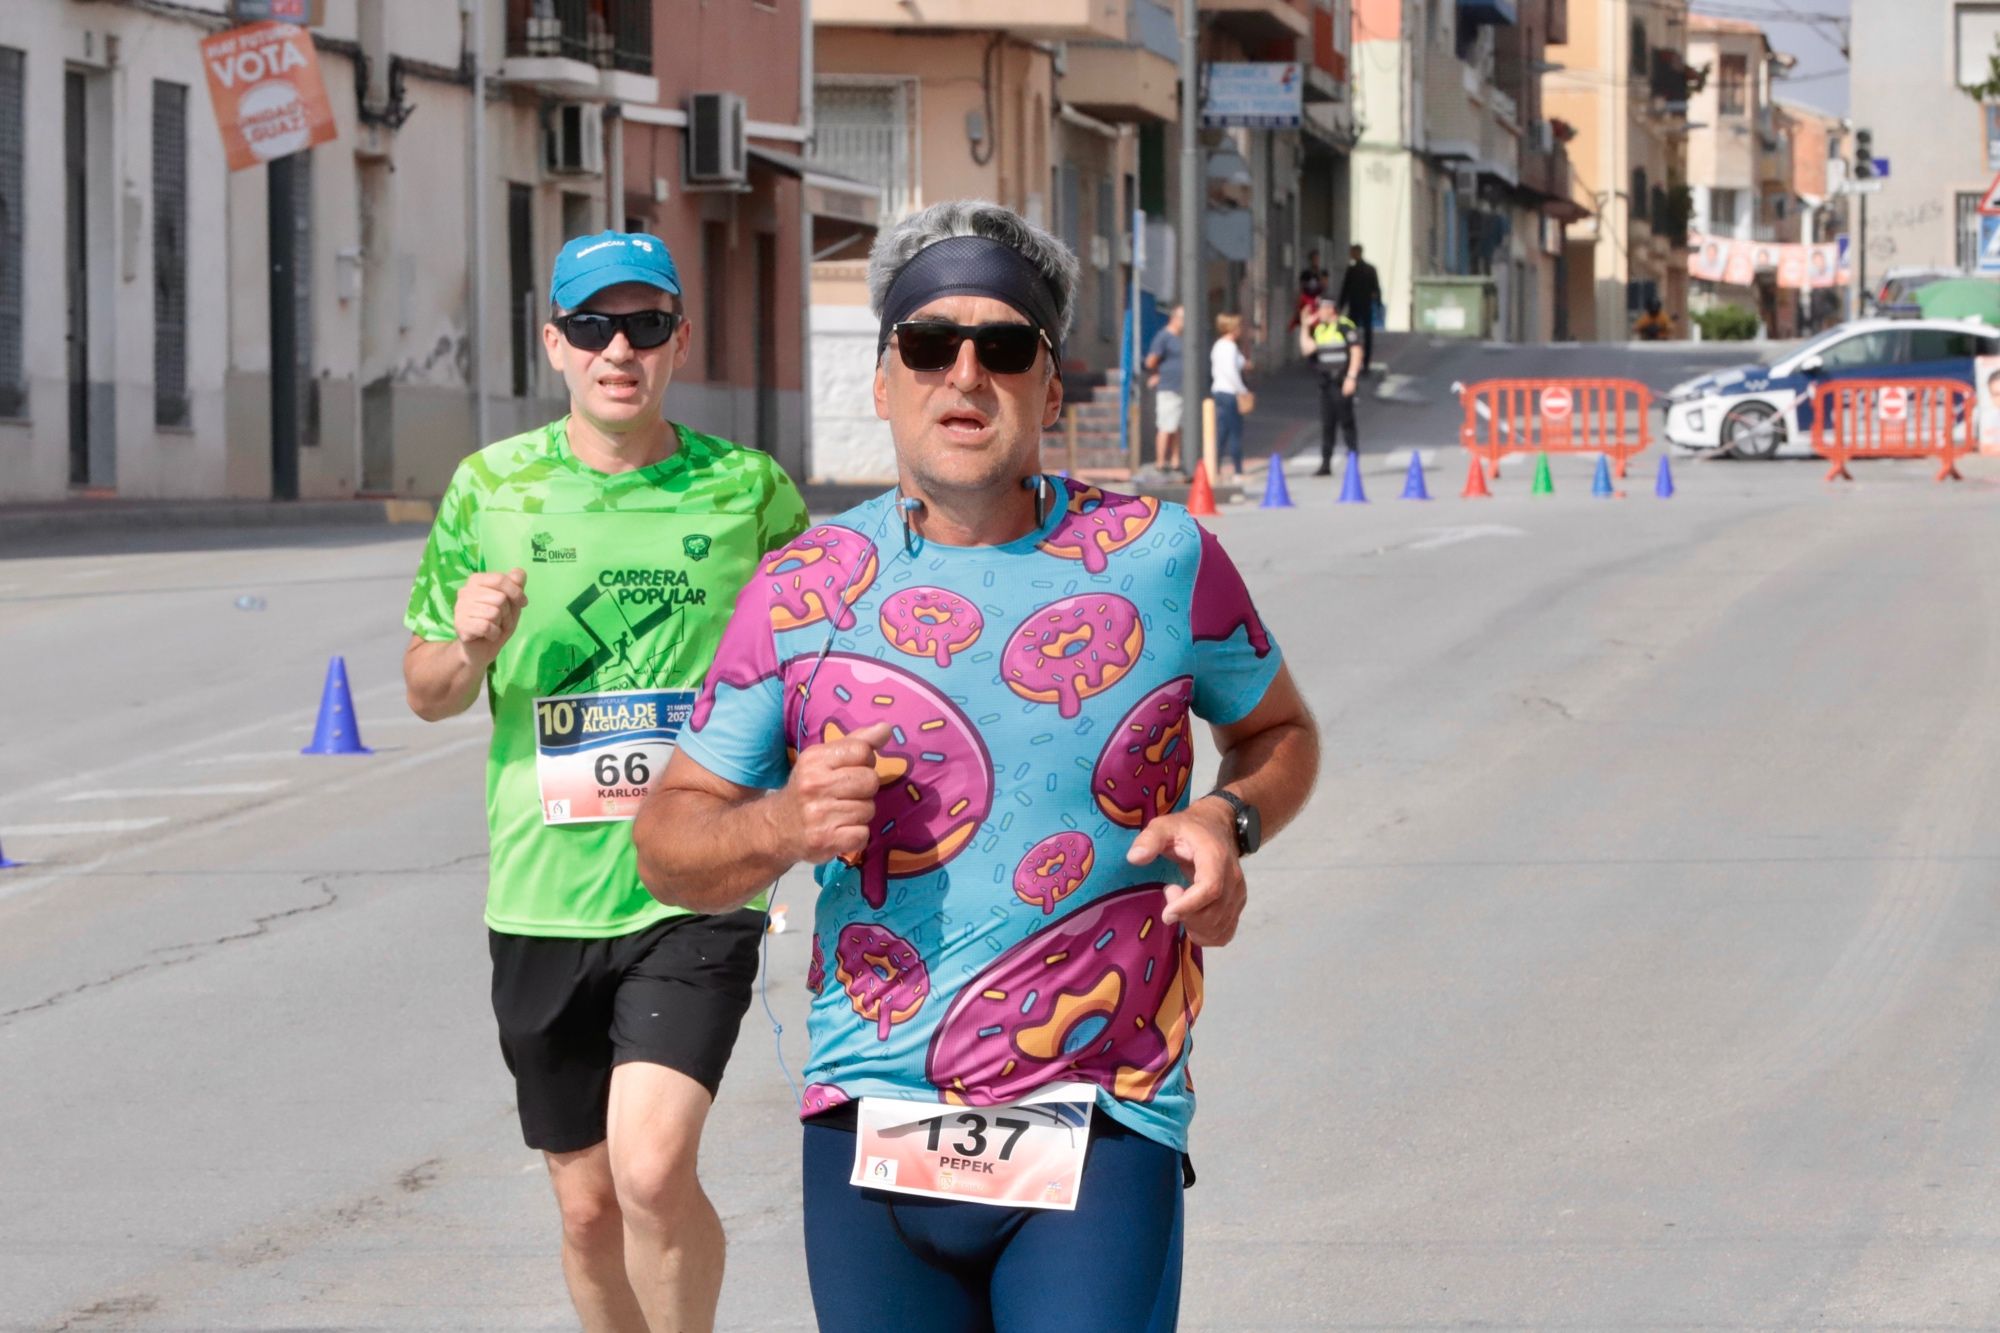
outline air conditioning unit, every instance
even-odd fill
[[[685,153],[686,181],[691,185],[741,188],[747,181],[745,106],[741,95],[726,92],[692,93],[689,103]]]
[[[551,107],[545,137],[545,166],[550,173],[602,175],[604,162],[602,107],[587,103],[559,103]]]
[[[1461,196],[1477,196],[1479,187],[1479,173],[1475,166],[1457,166],[1453,172],[1454,190]]]

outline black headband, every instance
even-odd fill
[[[983,236],[954,236],[927,246],[910,259],[891,282],[883,303],[877,350],[878,361],[896,325],[924,305],[941,297],[957,295],[985,296],[1008,304],[1047,334],[1059,367],[1062,331],[1058,304],[1045,276],[1026,257],[1012,247]]]

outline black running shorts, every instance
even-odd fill
[[[515,1080],[520,1121],[527,1146],[549,1152],[572,1152],[605,1140],[611,1071],[618,1064],[637,1061],[659,1064],[685,1074],[715,1094],[754,988],[765,917],[761,911],[744,909],[722,915],[675,917],[629,935],[603,939],[531,937],[488,931],[493,968],[492,995],[503,1057]]]

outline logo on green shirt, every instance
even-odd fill
[[[559,548],[553,547],[554,536],[546,531],[538,531],[531,536],[531,563],[569,563],[577,560],[577,552],[574,546]]]
[[[705,560],[710,553],[712,544],[711,536],[697,533],[684,536],[683,541],[684,550],[688,557],[697,562]]]

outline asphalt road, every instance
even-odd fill
[[[1252,900],[1239,941],[1208,956],[1184,1328],[1957,1329],[2000,1327],[2000,831],[1980,813],[2000,797],[2000,717],[1984,697],[2000,666],[2000,468],[1943,488],[1918,464],[1878,464],[1836,489],[1810,464],[1680,464],[1676,499],[1655,501],[1648,455],[1623,500],[1591,500],[1585,463],[1557,467],[1557,495],[1532,499],[1517,468],[1491,503],[1456,500],[1461,456],[1441,448],[1428,505],[1398,502],[1393,473],[1371,472],[1374,505],[1335,507],[1330,482],[1292,473],[1297,509],[1217,518],[1325,727],[1328,764],[1311,810],[1252,863]],[[558,1329],[573,1326],[555,1259],[556,1219],[538,1160],[521,1147],[485,1001],[481,715],[427,727],[401,712],[399,616],[419,542],[408,530],[190,535],[0,560],[0,847],[30,865],[0,872],[0,1329]],[[798,1230],[796,1136],[770,1030],[754,1008],[705,1145],[705,1174],[733,1240],[723,1325],[752,1331],[810,1327]],[[369,758],[299,758],[329,654],[350,665]],[[769,939],[769,1000],[798,1069],[807,932]],[[1568,364],[1575,349],[1462,350],[1407,373],[1422,394],[1478,368]],[[1451,444],[1449,403],[1373,416],[1381,445]],[[1662,384],[1701,357],[1606,350]],[[778,893],[801,928],[812,902],[798,877]]]

